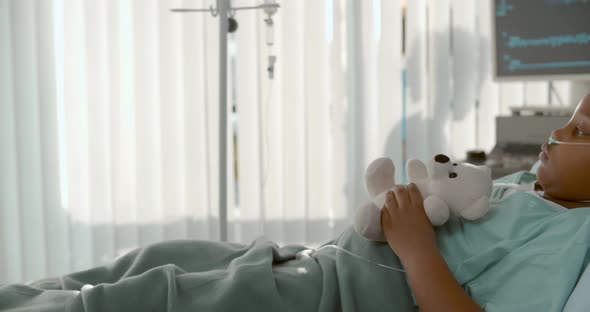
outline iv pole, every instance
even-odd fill
[[[219,113],[220,117],[219,130],[219,151],[220,155],[219,170],[219,228],[221,241],[227,241],[227,144],[227,44],[228,22],[228,11],[259,9],[264,9],[269,15],[274,14],[279,7],[279,4],[275,3],[271,0],[265,0],[264,4],[256,6],[248,6],[231,8],[231,0],[216,0],[217,4],[216,9],[211,6],[207,9],[172,9],[169,11],[177,13],[198,12],[210,12],[213,17],[219,17],[220,36],[219,45]]]
[[[219,99],[220,103],[219,110],[220,119],[219,128],[219,135],[220,139],[219,144],[220,153],[219,164],[219,211],[220,241],[227,241],[227,153],[227,36],[228,22],[227,18],[228,0],[218,0],[217,5],[219,17],[220,36],[219,47]]]

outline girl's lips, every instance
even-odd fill
[[[548,159],[547,148],[547,144],[543,144],[542,146],[542,150],[539,155],[539,159],[542,161],[547,161]]]
[[[542,151],[541,153],[540,151],[539,158],[542,162],[544,162],[548,160],[548,157],[546,153]]]

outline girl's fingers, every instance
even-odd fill
[[[415,207],[420,207],[423,202],[423,199],[421,194],[418,188],[415,183],[410,183],[408,186],[408,191],[410,200],[414,208]]]
[[[397,202],[398,209],[402,210],[406,210],[410,207],[411,203],[406,186],[404,185],[398,185],[394,186],[394,192],[395,198]]]
[[[388,191],[386,195],[386,200],[385,205],[386,209],[393,213],[393,211],[398,209],[397,201],[395,197],[395,195],[392,191]]]
[[[381,216],[380,221],[381,219],[381,225],[382,229],[386,229],[387,227],[386,225],[390,223],[391,218],[387,209],[382,209],[381,212]]]

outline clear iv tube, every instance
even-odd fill
[[[266,45],[270,47],[274,45],[274,22],[271,17],[272,16],[268,16],[265,20],[267,26],[266,27]]]
[[[264,10],[267,16],[264,20],[266,27],[266,44],[268,48],[268,67],[267,65],[268,76],[270,80],[274,79],[274,70],[277,57],[273,52],[274,38],[274,22],[272,17],[277,11],[276,7],[272,6],[276,2],[273,0],[265,0],[264,4],[267,5]]]
[[[271,14],[267,12],[268,16],[265,20],[266,26],[266,43],[268,50],[268,63],[267,67],[268,75],[269,79],[274,79],[274,70],[277,57],[275,56],[273,51],[274,39],[274,22]]]
[[[341,251],[348,255],[368,263],[374,265],[390,270],[395,271],[401,273],[405,273],[406,271],[402,269],[390,266],[370,260],[351,252],[341,247],[336,245],[331,244],[329,245],[325,245],[315,250],[311,251],[310,256],[312,256],[317,252],[323,249],[330,248],[336,249]]]

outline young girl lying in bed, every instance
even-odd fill
[[[491,201],[513,201],[515,205],[507,205],[511,211],[504,207],[493,212],[488,220],[479,224],[457,223],[436,229],[431,226],[422,207],[422,199],[415,185],[399,185],[387,195],[386,209],[382,209],[382,226],[389,245],[399,257],[407,273],[408,280],[421,311],[481,311],[482,307],[471,298],[460,285],[468,285],[471,279],[478,279],[468,291],[483,304],[494,301],[494,297],[502,296],[508,311],[553,311],[562,308],[572,287],[565,276],[579,276],[587,261],[590,209],[567,210],[590,206],[586,200],[590,200],[590,94],[580,102],[571,120],[563,127],[552,132],[550,142],[555,144],[543,144],[539,157],[542,162],[537,172],[536,183],[533,175],[523,173],[512,177],[506,181],[530,187],[528,192],[522,186],[512,190],[495,188]],[[562,297],[554,306],[538,306],[536,302],[543,304],[542,298],[536,298],[535,294]],[[547,284],[567,287],[559,293],[547,294],[540,291]],[[503,286],[502,281],[518,279],[520,274],[522,278],[530,279]],[[463,241],[457,242],[456,235],[447,235],[455,231],[464,232]],[[546,272],[547,264],[555,260],[553,272]],[[484,270],[486,266],[504,267],[491,272]],[[535,270],[535,265],[542,269],[527,274],[523,270]],[[483,237],[475,231],[482,231],[489,236]],[[490,245],[489,240],[503,241]],[[486,310],[493,310],[495,306],[486,306]],[[484,246],[489,250],[481,250],[480,245]],[[511,296],[514,302],[506,302]],[[499,265],[497,261],[506,262]]]
[[[267,241],[257,241],[249,245],[232,244],[208,241],[168,241],[135,250],[104,266],[55,278],[50,278],[22,285],[0,285],[0,311],[414,311],[412,293],[420,311],[561,311],[590,259],[590,209],[572,209],[590,206],[585,200],[590,200],[590,95],[578,105],[570,123],[551,133],[553,144],[543,145],[537,174],[522,172],[497,180],[490,201],[492,208],[486,217],[476,222],[467,222],[454,217],[441,227],[433,228],[425,215],[420,194],[413,185],[399,185],[388,195],[381,222],[388,244],[366,241],[350,228],[332,243],[339,248],[322,248],[312,251],[302,246],[279,246]],[[341,249],[349,251],[371,261],[359,260]]]

